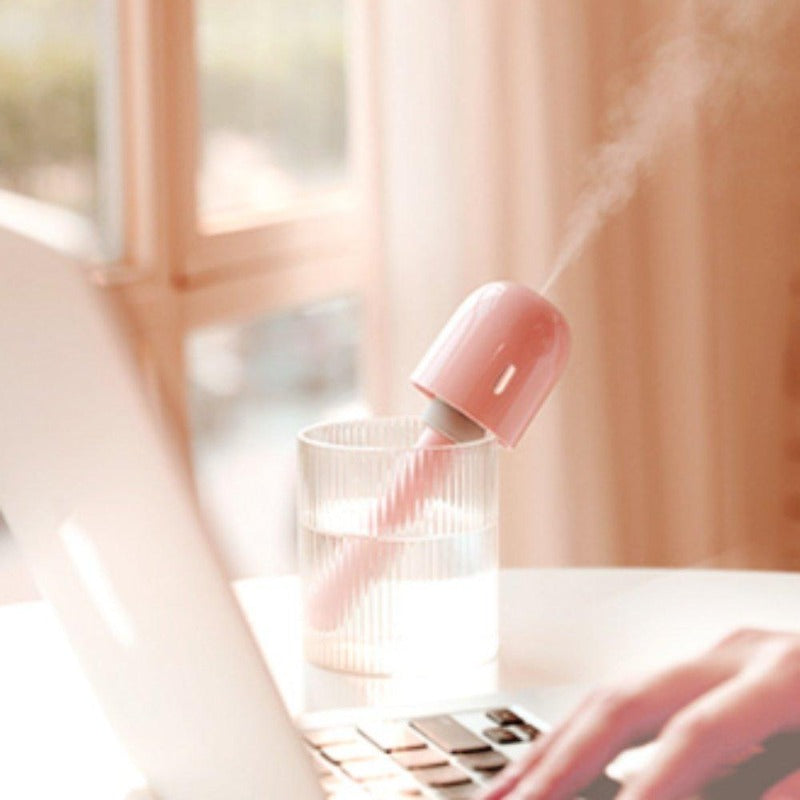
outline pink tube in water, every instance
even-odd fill
[[[418,517],[420,504],[428,494],[434,491],[445,474],[452,459],[452,452],[444,446],[452,444],[453,440],[431,428],[426,428],[415,444],[415,449],[400,466],[390,488],[377,502],[370,516],[368,535],[346,541],[333,564],[308,591],[306,612],[311,625],[318,630],[331,630],[339,625],[359,598],[366,592],[372,582],[383,576],[394,561],[402,543],[383,538],[413,522]]]
[[[391,565],[400,543],[384,538],[414,521],[425,498],[434,492],[453,456],[446,445],[479,437],[488,430],[505,446],[514,447],[562,373],[568,356],[570,339],[567,322],[553,305],[529,288],[509,282],[493,282],[478,288],[460,305],[422,359],[412,377],[412,383],[432,400],[423,418],[428,426],[416,444],[416,451],[402,464],[388,491],[378,500],[370,522],[369,536],[349,542],[331,568],[308,590],[306,611],[311,624],[321,631],[335,628],[374,581],[380,579]]]

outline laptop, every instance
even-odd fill
[[[328,712],[291,720],[239,607],[195,505],[189,481],[167,429],[153,416],[107,294],[93,286],[82,268],[42,246],[32,266],[29,259],[36,246],[13,235],[0,232],[0,507],[24,552],[40,591],[53,606],[114,730],[150,783],[154,795],[167,800],[286,798],[309,800],[357,798],[470,798],[548,726],[521,694],[415,709]],[[618,786],[604,778],[588,791],[586,797],[613,797]]]

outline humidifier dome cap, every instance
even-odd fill
[[[514,447],[563,371],[569,351],[570,337],[566,320],[550,302],[529,288],[512,282],[493,282],[482,286],[469,295],[456,311],[423,357],[412,375],[412,383],[426,395],[440,399],[495,435],[504,446]]]

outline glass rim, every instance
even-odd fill
[[[314,423],[303,428],[297,433],[297,442],[302,445],[325,450],[345,452],[372,453],[386,453],[409,452],[418,450],[468,452],[497,443],[497,438],[487,430],[480,438],[464,442],[455,442],[419,447],[415,444],[399,445],[390,444],[382,445],[360,444],[354,443],[342,444],[313,438],[314,433],[337,426],[360,423],[399,422],[404,421],[421,423],[425,427],[424,422],[421,417],[414,415],[389,415],[383,416],[358,417]]]

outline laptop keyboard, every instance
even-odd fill
[[[303,735],[309,748],[324,791],[328,800],[407,800],[429,798],[444,800],[473,800],[496,773],[524,752],[524,744],[535,740],[542,732],[520,711],[508,708],[493,708],[409,719],[368,722],[350,727],[318,728],[304,731]],[[610,780],[601,779],[582,795],[587,800],[609,800],[614,797],[619,787]]]

